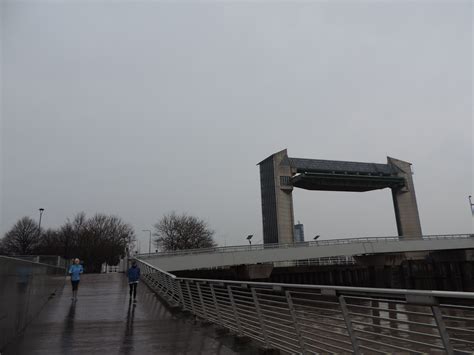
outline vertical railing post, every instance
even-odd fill
[[[263,317],[263,315],[257,295],[255,288],[251,288],[251,292],[253,297],[254,302],[258,317],[263,336],[267,347],[270,347],[270,344],[268,336]]]
[[[161,291],[164,297],[165,295],[166,297],[166,279],[164,275],[160,272],[159,271],[160,283],[162,285],[162,289]]]
[[[159,292],[160,291],[159,287],[158,274],[156,271],[154,274],[153,269],[152,271],[150,267],[149,273],[147,274],[147,278],[148,282],[150,285],[154,290]]]
[[[143,277],[144,281],[148,284],[148,279],[149,269],[147,265],[143,265],[140,263],[139,262],[139,266],[142,272]],[[127,272],[128,274],[128,270],[127,268]],[[128,268],[128,265],[127,266]]]
[[[170,284],[171,279],[168,275],[164,274],[163,275],[165,280],[166,286],[166,297],[169,298],[170,298],[171,285]]]
[[[171,291],[171,297],[174,303],[175,301],[176,303],[175,296],[176,295],[175,284],[176,280],[174,278],[170,277]]]
[[[171,277],[165,274],[164,275],[166,282],[166,289],[167,287],[166,293],[167,297],[171,297],[172,300],[172,295],[173,291],[172,290],[172,286]]]
[[[161,280],[163,286],[163,290],[162,290],[164,298],[165,297],[167,297],[168,287],[167,282],[167,278],[164,274],[160,272]]]
[[[442,314],[438,306],[431,306],[431,309],[435,319],[443,344],[448,355],[453,355],[454,353],[445,324],[443,319]]]
[[[153,272],[155,273],[151,272],[148,275],[148,277],[149,281],[152,285],[155,291],[156,291],[159,293],[160,293],[159,280],[159,275],[157,271]]]
[[[211,282],[210,287],[210,288],[214,304],[214,306],[216,313],[218,321],[223,327],[224,325],[220,312],[219,306],[217,301],[217,297],[216,297],[213,284]]]
[[[168,283],[168,279],[166,275],[160,272],[160,274],[162,277],[163,288],[164,296],[165,297],[167,298],[168,294],[168,288],[169,290]]]
[[[160,277],[158,273],[159,272],[154,272],[156,273],[150,273],[150,279],[153,284],[159,293],[161,293]]]
[[[201,304],[204,317],[205,318],[210,320],[209,316],[208,316],[204,301],[201,290],[199,282],[196,282],[196,286],[197,288],[198,294]]]
[[[355,355],[359,355],[360,353],[359,344],[354,332],[350,318],[346,302],[343,295],[340,295],[338,298],[341,308],[344,320],[346,324],[347,330],[352,344],[353,350]]]
[[[177,284],[178,290],[180,301],[181,304],[180,304],[183,309],[186,309],[187,307],[185,305],[183,293],[181,285],[181,281],[180,280],[176,280]]]
[[[185,281],[189,297],[191,305],[191,310],[194,315],[197,315],[195,308],[193,299],[189,284],[189,281]]]
[[[286,297],[291,315],[293,320],[295,331],[297,335],[301,350],[304,355],[305,351],[305,345],[301,332],[297,317],[296,312],[292,298],[290,293],[287,289],[287,291],[285,291]]]
[[[162,273],[158,272],[156,273],[157,277],[156,280],[158,284],[160,294],[164,295],[164,288],[163,277]]]
[[[227,288],[231,305],[235,319],[239,334],[239,335],[243,336],[244,335],[243,333],[239,315],[237,311],[237,310],[231,287],[232,286],[228,285]]]

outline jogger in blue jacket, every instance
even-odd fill
[[[132,292],[134,301],[136,300],[136,295],[138,282],[140,277],[140,269],[137,265],[136,261],[133,261],[132,265],[133,266],[129,268],[128,272],[128,276],[130,291],[130,301],[132,298]]]
[[[75,259],[74,260],[74,264],[71,265],[69,269],[69,273],[71,276],[72,294],[73,292],[72,300],[76,301],[77,299],[77,295],[78,287],[80,280],[80,276],[83,272],[83,268],[78,258],[77,258]]]

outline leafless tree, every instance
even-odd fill
[[[97,214],[88,219],[83,211],[76,215],[72,220],[68,219],[58,230],[48,230],[42,234],[41,242],[37,250],[43,254],[60,255],[68,259],[78,257],[84,261],[85,269],[89,272],[99,272],[101,268],[102,263],[106,262],[110,265],[116,265],[120,260],[120,258],[125,256],[127,249],[131,247],[135,239],[133,228],[128,224],[122,221],[120,217],[101,214]]]
[[[2,252],[8,255],[30,255],[35,253],[39,243],[39,237],[40,235],[37,222],[30,218],[25,216],[16,222],[10,231],[7,232],[1,242],[2,246]]]
[[[166,251],[201,248],[208,248],[215,247],[216,244],[213,238],[214,231],[210,229],[206,222],[196,217],[185,214],[178,215],[174,211],[162,217],[162,218],[159,222],[154,225],[156,239],[154,241],[156,246]]]
[[[41,233],[41,237],[35,252],[40,255],[59,255],[59,256],[63,255],[62,242],[60,236],[60,231],[52,229],[48,229]]]
[[[76,257],[80,257],[81,253],[81,247],[83,243],[81,243],[82,237],[86,229],[87,220],[85,212],[80,212],[71,220],[68,218],[64,224],[56,231],[56,235],[54,239],[57,244],[51,244],[47,237],[45,241],[46,246],[50,251],[48,252],[43,250],[45,254],[51,253],[63,256],[64,258],[69,259]]]
[[[89,219],[86,224],[86,229],[82,239],[83,245],[88,245],[82,249],[87,252],[85,257],[94,262],[96,268],[106,261],[110,265],[114,265],[118,264],[120,257],[124,257],[127,249],[135,238],[133,228],[128,224],[124,222],[118,216],[110,216],[102,214],[97,214]]]

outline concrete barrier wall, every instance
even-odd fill
[[[6,345],[25,329],[25,328],[40,311],[53,293],[64,286],[65,278],[65,269],[58,267],[4,256],[0,256],[0,354]]]

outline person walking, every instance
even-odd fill
[[[78,258],[74,258],[74,263],[70,266],[69,271],[69,273],[71,276],[72,294],[73,292],[72,300],[77,301],[77,295],[78,287],[80,280],[80,276],[83,272],[83,267],[80,263],[80,261]]]
[[[137,287],[139,281],[140,275],[140,269],[137,265],[136,261],[133,261],[132,266],[129,268],[128,273],[129,289],[130,299],[131,302],[132,298],[132,293],[133,295],[133,300],[136,301],[136,297]]]

